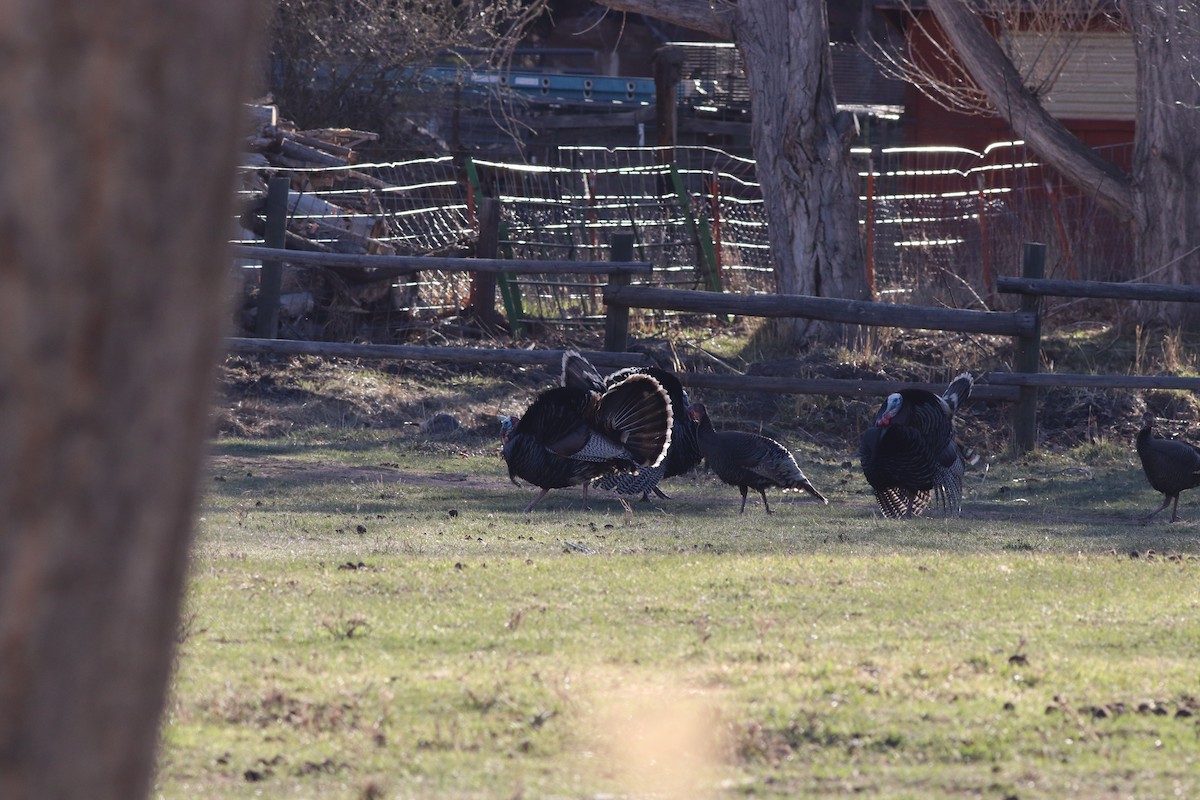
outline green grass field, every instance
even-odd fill
[[[465,433],[434,443],[409,429],[317,432],[263,440],[221,439],[215,444],[180,638],[178,673],[168,705],[156,795],[163,798],[928,797],[1038,798],[1200,796],[1200,550],[1195,523],[1138,522],[1160,499],[1145,482],[1129,443],[1011,462],[969,473],[963,516],[902,522],[879,520],[851,452],[797,449],[802,466],[832,504],[772,492],[774,516],[753,500],[740,518],[738,492],[704,473],[665,485],[673,500],[635,504],[631,521],[604,496],[583,512],[578,489],[553,492],[531,515],[519,513],[534,490],[509,484],[496,444]],[[1183,495],[1182,517],[1200,519],[1199,495]]]

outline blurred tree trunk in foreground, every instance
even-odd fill
[[[264,4],[249,1],[115,0],[101,4],[72,0],[59,3],[4,3],[0,31],[0,237],[0,726],[0,797],[9,800],[79,797],[126,800],[147,796],[170,669],[208,419],[210,391],[220,340],[237,137],[242,133],[238,104],[247,92]]]

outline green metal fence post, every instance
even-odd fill
[[[707,223],[704,219],[697,220],[692,211],[689,195],[677,167],[672,163],[670,170],[672,184],[685,220],[685,223],[696,250],[697,266],[706,290],[718,292],[722,291],[713,242]]]

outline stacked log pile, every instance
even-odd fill
[[[252,132],[245,138],[240,194],[244,199],[239,220],[242,241],[256,241],[264,238],[267,183],[272,176],[287,176],[291,182],[287,204],[288,222],[285,236],[287,249],[315,252],[391,255],[425,255],[430,253],[399,253],[391,242],[393,222],[383,199],[389,185],[364,171],[353,169],[361,160],[357,148],[380,139],[377,133],[347,129],[297,130],[295,124],[279,118],[276,106],[263,104],[248,106]],[[281,337],[311,339],[345,339],[361,335],[370,318],[381,314],[393,316],[397,308],[413,306],[415,290],[394,287],[394,279],[375,277],[371,268],[327,268],[294,266],[285,270],[280,302]],[[258,289],[256,271],[241,270],[239,325],[246,332],[254,331]]]

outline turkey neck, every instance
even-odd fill
[[[1153,439],[1153,425],[1147,424],[1139,430],[1136,439],[1136,446],[1139,450]]]
[[[731,442],[742,434],[735,432],[717,432],[707,414],[700,418],[697,438],[701,454],[706,460],[710,468],[719,471],[727,465],[732,457],[728,450],[735,445]]]

